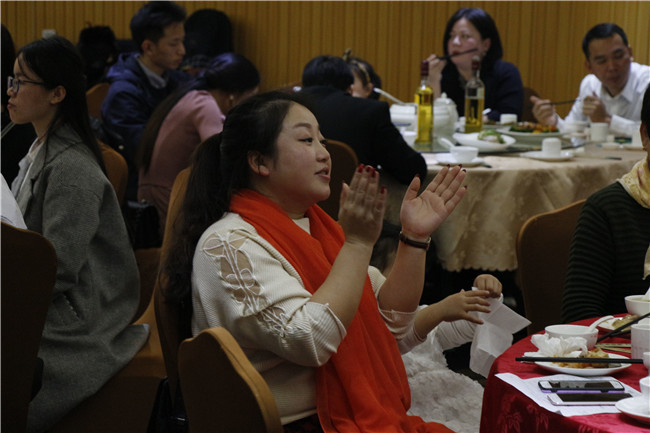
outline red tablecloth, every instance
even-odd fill
[[[623,433],[650,432],[650,427],[621,413],[613,413],[566,417],[549,411],[543,408],[509,384],[494,375],[507,372],[514,374],[523,379],[552,374],[534,364],[514,361],[516,357],[523,356],[524,352],[537,351],[536,347],[530,342],[530,337],[526,337],[513,345],[494,361],[486,383],[483,398],[480,433],[566,433],[570,432],[589,433]],[[629,367],[614,374],[614,378],[640,391],[639,380],[649,374],[644,364],[633,364]],[[629,343],[629,333],[627,337],[607,339],[607,342]],[[594,319],[576,322],[585,325],[592,323]]]

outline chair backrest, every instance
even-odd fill
[[[176,395],[178,380],[178,349],[182,341],[190,335],[181,335],[180,310],[175,303],[167,302],[165,296],[166,276],[160,271],[154,290],[154,298],[156,318],[169,385],[173,402]],[[177,176],[172,187],[168,209],[168,215],[161,249],[160,260],[161,266],[165,261],[171,245],[173,231],[176,219],[183,201],[191,166],[181,171]]]
[[[55,249],[46,238],[35,232],[14,227],[2,221],[1,238],[2,249],[1,260],[1,297],[1,349],[2,353],[1,372],[2,376],[1,397],[1,431],[24,432],[26,427],[28,408],[31,397],[39,345],[56,278],[57,260]]]
[[[354,150],[347,144],[339,141],[327,139],[327,150],[329,151],[332,163],[332,169],[330,179],[330,196],[325,200],[318,203],[320,207],[334,219],[338,219],[339,204],[343,180],[349,184],[358,165],[358,159]]]
[[[522,117],[518,120],[521,121],[536,122],[536,118],[533,114],[533,104],[530,100],[530,96],[540,96],[534,89],[527,87],[523,87],[524,93],[523,100]]]
[[[531,217],[523,224],[519,232],[516,243],[516,250],[518,263],[517,276],[523,298],[525,315],[532,322],[528,327],[528,335],[533,334],[544,329],[546,325],[561,323],[561,309],[563,290],[568,264],[569,251],[576,223],[584,203],[584,199],[567,206]]]
[[[281,433],[283,430],[275,400],[266,382],[249,361],[239,345],[226,328],[214,327],[203,331],[194,338],[186,340],[181,344],[179,355],[179,368],[184,400],[189,422],[190,433],[207,432],[270,432]]]
[[[86,97],[88,108],[89,115],[98,119],[101,119],[101,107],[110,87],[110,83],[102,82],[95,85],[86,91]]]
[[[106,174],[114,189],[120,205],[123,204],[125,197],[128,178],[128,167],[125,158],[112,148],[99,140],[100,148],[106,169]]]

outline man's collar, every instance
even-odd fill
[[[165,71],[162,76],[159,75],[146,66],[146,64],[142,61],[141,56],[137,56],[137,60],[139,64],[146,76],[151,86],[157,89],[161,89],[166,87],[168,82],[169,76]]]

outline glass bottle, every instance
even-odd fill
[[[415,93],[415,101],[417,108],[417,134],[414,149],[422,151],[432,151],[433,121],[433,90],[428,84],[428,61],[424,60],[421,63],[420,77],[421,76],[420,84]]]
[[[465,121],[465,133],[481,132],[483,123],[484,98],[485,90],[485,86],[479,77],[479,71],[480,59],[477,55],[472,60],[472,67],[474,75],[470,81],[466,84],[465,93],[465,105],[464,109]]]

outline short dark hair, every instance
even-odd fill
[[[164,29],[174,23],[181,23],[185,21],[186,17],[186,12],[184,8],[172,1],[151,1],[138,10],[131,20],[130,26],[132,38],[140,50],[142,44],[145,40],[149,40],[155,43],[164,36]]]
[[[650,138],[650,84],[646,89],[644,95],[642,107],[641,112],[641,122],[646,125],[646,132]]]
[[[354,83],[354,77],[347,63],[340,57],[328,55],[321,55],[310,60],[303,69],[302,82],[302,87],[321,86],[330,86],[345,91]]]
[[[375,71],[371,64],[357,57],[350,57],[347,61],[348,64],[353,73],[359,76],[363,85],[366,86],[370,83],[376,88],[382,88],[382,83],[381,79]],[[379,94],[373,91],[369,97],[370,99],[379,99]]]
[[[487,66],[486,69],[490,69],[492,64],[503,57],[503,50],[500,38],[495,22],[489,14],[480,8],[472,7],[458,9],[449,20],[446,26],[443,41],[443,48],[445,55],[449,55],[448,48],[448,43],[451,31],[456,22],[463,18],[469,21],[477,29],[480,34],[482,39],[491,39],[490,47],[485,56],[482,62]]]
[[[586,34],[582,43],[582,49],[587,60],[589,60],[589,43],[595,39],[603,39],[611,37],[615,34],[620,35],[625,46],[628,46],[628,40],[626,35],[622,28],[613,23],[601,23],[591,28]]]

